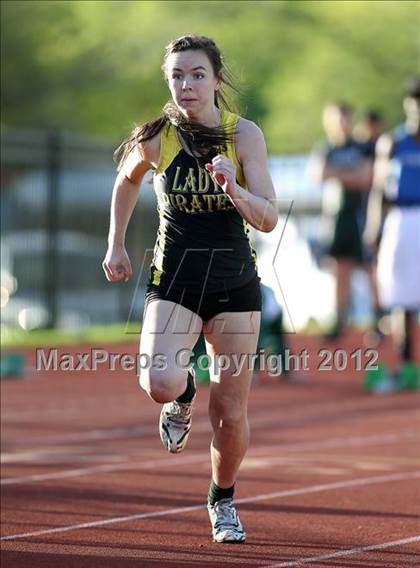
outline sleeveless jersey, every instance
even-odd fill
[[[175,288],[200,293],[204,290],[208,292],[218,292],[244,286],[256,275],[256,257],[250,243],[248,226],[225,193],[213,180],[204,167],[205,160],[197,159],[184,150],[180,143],[176,127],[169,123],[161,130],[160,157],[153,179],[159,217],[159,226],[151,269],[150,282],[162,289]],[[234,142],[228,142],[225,154],[236,165],[236,182],[246,190],[243,172],[236,155]],[[222,125],[235,131],[239,116],[223,110],[221,117]]]
[[[394,132],[394,142],[390,166],[390,174],[386,189],[386,197],[394,204],[400,206],[407,206],[420,205],[420,141],[406,131],[405,126],[401,126]]]

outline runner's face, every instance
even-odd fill
[[[214,104],[214,94],[219,86],[219,80],[215,77],[211,63],[205,52],[198,50],[189,50],[187,51],[170,54],[166,63],[166,75],[170,91],[173,99],[175,103],[186,116],[194,116],[202,112],[211,108]]]

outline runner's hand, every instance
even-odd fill
[[[235,188],[236,182],[236,167],[230,159],[223,155],[219,154],[213,158],[212,162],[205,165],[206,170],[210,172],[213,178],[223,191],[228,194]]]
[[[113,282],[122,281],[120,280],[128,281],[132,274],[131,262],[124,246],[120,245],[110,245],[108,249],[104,260],[102,266],[108,281]]]

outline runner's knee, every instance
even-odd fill
[[[151,369],[142,369],[139,378],[139,384],[148,394],[154,401],[162,404],[173,400],[182,394],[186,387],[187,371],[168,369],[163,370],[150,368]]]
[[[223,428],[241,428],[247,418],[247,409],[245,404],[241,401],[232,401],[226,400],[224,401],[210,401],[209,409],[209,413],[212,424],[216,425],[218,428],[221,424]]]

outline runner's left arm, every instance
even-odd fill
[[[236,168],[232,161],[224,155],[218,155],[206,167],[212,174],[218,184],[228,196],[237,210],[246,221],[255,228],[264,232],[271,232],[277,224],[278,216],[275,191],[269,171],[266,145],[262,131],[253,122],[241,119],[241,126],[238,133],[237,146],[238,159],[241,163],[248,190],[241,187],[236,181]]]

